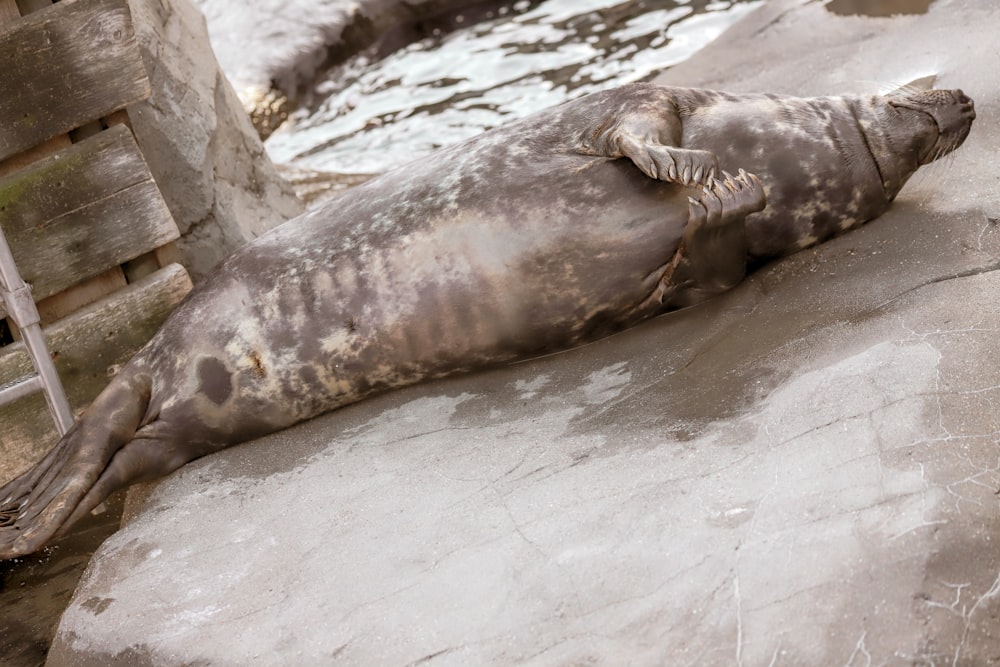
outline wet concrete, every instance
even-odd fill
[[[937,1],[925,15],[890,18],[838,17],[815,2],[773,1],[662,80],[740,90],[831,94],[934,75],[940,87],[961,87],[976,100],[979,120],[956,156],[917,175],[886,216],[837,240],[765,267],[730,294],[569,353],[386,395],[186,466],[150,490],[134,519],[98,551],[59,627],[49,664],[308,664],[985,665],[1000,662],[1000,466],[1000,347],[1000,178],[992,167],[1000,148],[999,54],[993,46],[998,11],[990,0]]]
[[[101,513],[87,517],[68,535],[36,554],[8,561],[0,561],[0,663],[6,667],[35,667],[43,665],[60,616],[67,605],[92,554],[103,541],[117,530],[123,508],[124,494],[118,494],[108,501]]]

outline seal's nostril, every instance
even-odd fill
[[[971,119],[976,119],[976,113],[973,100],[963,95],[959,98],[959,102],[961,105],[961,110]]]

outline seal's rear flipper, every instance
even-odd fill
[[[680,245],[665,268],[656,290],[640,307],[658,312],[691,306],[732,288],[745,278],[748,250],[745,222],[747,216],[763,209],[767,203],[763,186],[757,176],[741,171],[736,178],[724,172],[724,180],[715,180],[701,191],[698,199],[690,198],[689,217]]]
[[[124,369],[97,398],[68,432],[37,465],[0,489],[0,560],[35,552],[58,532],[100,503],[113,489],[91,504],[92,492],[116,454],[131,441],[145,416],[150,399],[151,383],[148,375]],[[85,500],[90,504],[85,511],[79,512]]]
[[[70,526],[97,507],[115,491],[135,483],[152,481],[165,476],[192,460],[215,449],[207,447],[202,449],[179,445],[175,442],[169,442],[153,437],[144,437],[140,433],[136,438],[127,443],[116,452],[97,480],[78,504],[72,514],[66,522],[65,527]]]

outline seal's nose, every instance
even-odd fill
[[[956,101],[961,107],[963,112],[964,112],[972,119],[976,119],[976,114],[973,100],[966,95],[961,89],[956,89],[952,92]]]

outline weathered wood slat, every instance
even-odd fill
[[[40,144],[31,147],[4,160],[0,160],[0,176],[6,175],[46,156],[57,152],[69,146],[72,142],[69,135],[63,134],[51,138]],[[0,0],[0,23],[12,22],[22,16],[52,5],[52,0],[8,0]]]
[[[5,90],[17,93],[0,96],[0,160],[21,152],[48,139],[141,100],[149,95],[150,89],[134,33],[126,0],[65,0],[12,22],[0,24],[0,60]]]
[[[55,322],[111,293],[125,287],[129,283],[121,267],[116,266],[50,297],[43,299],[36,304],[38,309],[41,323],[43,327]]]
[[[128,360],[153,334],[191,288],[191,282],[185,270],[179,265],[173,264],[84,309],[44,330],[46,340],[73,406],[77,409],[88,404],[108,382],[110,370]],[[58,438],[41,395],[34,395],[0,409],[0,485],[37,460]],[[22,343],[5,346],[0,353],[0,385],[20,378],[33,370]]]
[[[16,0],[16,4],[20,10],[22,16],[26,15],[47,7],[55,2],[52,0]]]
[[[59,151],[72,143],[69,136],[64,134],[50,139],[4,160],[0,161],[0,176],[13,172],[41,158]],[[21,16],[51,4],[50,0],[17,0],[0,0],[0,23],[6,23],[18,20]]]
[[[47,156],[51,155],[72,145],[69,135],[64,134],[52,138],[40,144],[0,162],[0,177],[5,176],[21,169]]]
[[[48,298],[36,302],[41,326],[45,327],[90,304],[124,287],[130,282],[136,282],[139,278],[152,273],[155,269],[149,271],[131,281],[127,279],[122,267],[117,266],[94,277],[84,281]],[[14,341],[20,341],[22,337],[17,325],[10,319],[6,320]],[[147,253],[147,257],[154,253]],[[155,268],[161,268],[164,264]]]
[[[15,0],[0,0],[0,23],[10,22],[19,18],[20,14]]]
[[[129,129],[123,125],[117,125],[66,150],[38,161],[22,171],[0,178],[0,222],[25,281],[31,284],[34,298],[38,301],[83,280],[177,239],[179,233]]]

